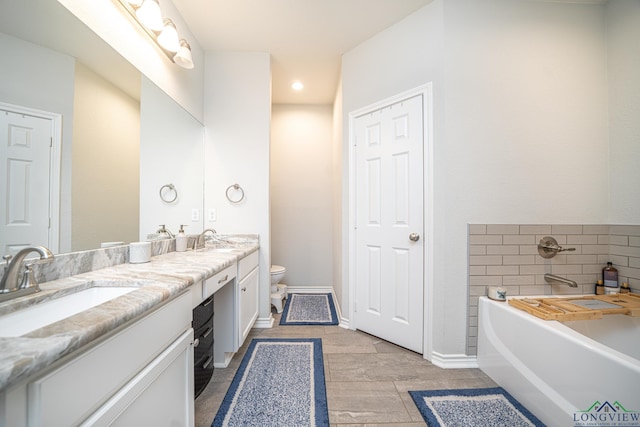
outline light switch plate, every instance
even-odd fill
[[[215,209],[209,209],[208,216],[208,220],[209,222],[213,222],[217,221],[217,210]]]
[[[198,208],[194,208],[192,210],[191,219],[194,223],[195,222],[200,220],[200,213]]]

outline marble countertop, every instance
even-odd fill
[[[18,337],[0,337],[0,392],[43,369],[61,358],[74,352],[122,325],[143,315],[163,303],[185,292],[193,284],[210,277],[258,249],[257,241],[231,245],[213,245],[196,251],[172,252],[150,258],[151,262],[140,264],[122,264],[40,284],[42,292],[0,303],[0,316],[64,295],[95,286],[134,286],[138,289],[72,316]],[[223,253],[220,248],[227,249]]]

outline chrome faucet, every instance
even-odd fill
[[[157,234],[161,234],[168,235],[170,239],[175,237],[171,231],[166,228],[164,224],[163,224],[158,226],[160,227],[156,232]]]
[[[576,282],[572,280],[563,278],[558,276],[547,273],[547,274],[544,275],[544,278],[547,283],[554,284],[559,284],[566,285],[570,287],[576,287],[578,286]]]
[[[205,247],[205,235],[207,232],[211,232],[215,237],[216,232],[217,233],[215,229],[209,228],[207,229],[206,229],[196,237],[194,241],[193,248],[194,250]]]
[[[0,284],[0,301],[14,298],[41,291],[34,277],[31,264],[25,265],[24,271],[22,271],[22,276],[20,275],[26,256],[32,252],[37,252],[40,256],[40,260],[51,260],[55,257],[50,250],[43,246],[38,245],[34,245],[21,249],[15,256],[5,255],[3,258],[6,262],[3,275]]]

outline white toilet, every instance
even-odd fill
[[[276,265],[272,265],[270,270],[271,278],[271,286],[270,290],[271,294],[271,303],[276,309],[278,314],[283,311],[283,301],[287,296],[287,285],[279,283],[284,277],[286,272],[286,268],[282,266]]]

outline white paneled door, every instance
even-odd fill
[[[1,255],[14,253],[25,246],[34,244],[49,245],[50,207],[50,175],[53,127],[52,120],[0,109],[0,249]]]
[[[356,297],[355,307],[356,328],[419,353],[423,353],[424,303],[424,212],[424,164],[424,132],[423,95],[418,95],[356,117],[354,122],[356,177]]]

